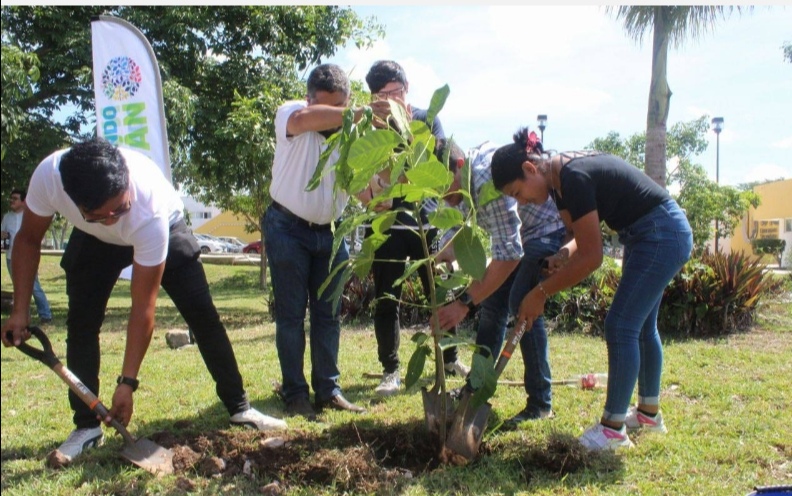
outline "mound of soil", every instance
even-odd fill
[[[297,431],[284,431],[272,434],[252,431],[217,431],[176,435],[170,432],[160,432],[149,436],[153,441],[174,451],[173,463],[176,476],[222,477],[242,474],[256,479],[264,485],[280,490],[292,485],[323,487],[331,485],[338,490],[371,493],[392,493],[401,482],[436,468],[439,464],[437,449],[438,441],[429,437],[422,422],[394,425],[370,424],[363,426],[353,423],[334,427],[320,434]]]

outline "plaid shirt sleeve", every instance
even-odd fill
[[[480,207],[477,213],[477,224],[491,236],[492,260],[509,261],[522,259],[523,253],[520,234],[521,222],[517,202],[512,198],[502,194],[500,197]],[[490,165],[491,153],[480,154],[478,160],[472,164],[474,188],[478,197],[483,185],[492,180]]]

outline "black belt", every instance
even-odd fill
[[[275,201],[273,201],[271,205],[272,207],[301,225],[308,228],[312,230],[321,230],[330,229],[331,225],[330,223],[324,224],[319,224],[308,221],[300,217],[282,205]]]

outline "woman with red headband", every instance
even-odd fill
[[[600,221],[617,231],[624,250],[621,279],[605,321],[609,368],[606,403],[600,422],[587,429],[579,439],[582,444],[593,450],[611,449],[634,446],[627,435],[627,428],[667,432],[659,407],[660,383],[663,358],[662,344],[657,329],[657,316],[664,288],[689,258],[692,247],[692,232],[684,213],[666,191],[640,170],[615,156],[593,151],[566,152],[551,156],[545,152],[535,133],[523,127],[514,136],[514,143],[497,149],[492,159],[492,174],[495,187],[523,204],[527,203],[542,204],[550,196],[554,199],[563,220],[575,237],[548,260],[548,276],[524,297],[517,312],[517,325],[528,325],[542,314],[547,298],[578,283],[602,264],[603,254]],[[638,406],[629,407],[636,381],[638,385]]]

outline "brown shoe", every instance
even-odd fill
[[[286,413],[293,416],[296,415],[304,416],[309,420],[316,420],[316,413],[307,396],[300,396],[290,401],[286,402]]]
[[[325,401],[316,401],[316,409],[320,411],[326,408],[342,411],[348,411],[356,413],[365,413],[367,410],[348,401],[340,393]]]

